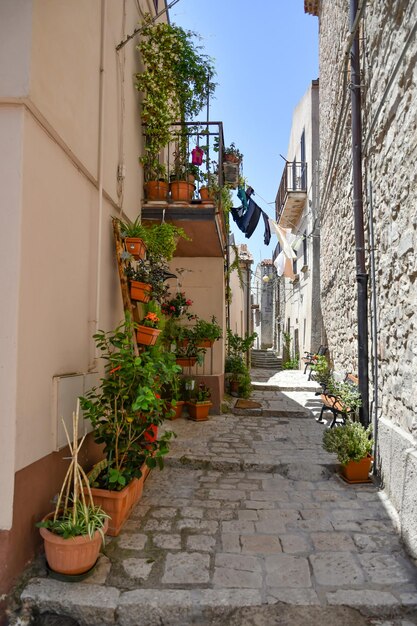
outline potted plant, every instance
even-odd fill
[[[179,375],[181,372],[181,367],[175,363],[175,354],[167,352],[166,355],[174,360],[172,367],[172,375],[165,378],[162,385],[161,396],[165,403],[165,416],[169,419],[177,419],[181,417],[184,404],[182,386],[182,380]]]
[[[186,297],[184,292],[177,292],[175,295],[168,298],[162,303],[161,307],[162,311],[166,316],[170,318],[174,318],[178,319],[182,317],[186,317],[189,320],[195,319],[196,316],[192,314],[188,311],[189,307],[192,306],[193,302],[192,300]]]
[[[150,262],[145,260],[140,260],[134,267],[130,264],[124,267],[124,272],[129,280],[130,288],[130,295],[132,300],[144,303],[148,303],[152,295],[152,270]]]
[[[231,395],[249,398],[251,391],[251,382],[249,370],[246,364],[246,357],[248,350],[250,350],[257,335],[256,333],[242,337],[228,329],[227,334],[227,356],[225,362],[225,369],[226,377],[229,381],[229,388]]]
[[[204,383],[200,383],[194,392],[193,398],[187,402],[188,409],[189,413],[191,419],[195,421],[204,421],[208,419],[209,411],[212,405],[211,398],[211,390]]]
[[[125,245],[126,251],[130,254],[137,260],[146,258],[146,246],[142,236],[143,228],[140,222],[140,216],[138,216],[134,222],[130,223],[126,221],[118,220],[119,223],[120,233]]]
[[[154,346],[161,332],[159,328],[160,319],[155,312],[149,311],[139,323],[137,329],[137,340],[139,344],[149,346]]]
[[[229,146],[224,148],[223,153],[223,158],[226,162],[235,163],[240,163],[243,158],[243,155],[237,147],[236,147],[234,142],[232,142]]]
[[[70,451],[71,459],[62,487],[59,494],[54,512],[47,515],[37,526],[44,541],[46,559],[49,566],[55,572],[69,576],[78,576],[89,571],[96,563],[108,524],[108,515],[98,506],[94,504],[88,480],[82,468],[78,462],[79,453],[86,437],[78,442],[79,406],[78,401],[77,410],[73,414],[73,436],[71,441],[65,423],[63,424]]]
[[[366,428],[359,422],[354,421],[348,419],[343,425],[332,428],[328,428],[323,435],[323,447],[328,452],[336,453],[338,460],[341,464],[342,468],[342,475],[347,482],[368,482],[372,458],[371,454],[373,446],[373,441],[371,433],[371,427]]]
[[[190,367],[196,365],[194,364],[202,365],[204,360],[205,348],[198,345],[198,341],[193,334],[193,330],[188,328],[182,327],[183,331],[179,336],[175,350],[177,364],[183,367]]]
[[[144,351],[139,355],[135,354],[132,337],[134,326],[129,316],[112,332],[99,331],[93,337],[105,363],[105,375],[101,380],[99,386],[92,389],[80,400],[84,415],[92,423],[95,443],[103,444],[105,458],[93,469],[89,476],[94,499],[110,516],[108,534],[117,535],[142,491],[144,480],[149,469],[158,466],[163,468],[163,456],[168,452],[168,442],[173,434],[168,431],[156,441],[149,441],[145,434],[150,432],[150,427],[160,424],[163,419],[164,404],[160,396],[162,381],[171,375],[173,359],[167,360],[164,352],[155,347]]]
[[[213,315],[210,322],[200,318],[197,321],[194,326],[194,335],[196,339],[199,346],[205,348],[212,347],[213,343],[218,340],[222,337],[222,328],[218,323],[215,316]]]

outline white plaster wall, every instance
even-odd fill
[[[30,97],[35,105],[71,150],[97,180],[98,174],[98,131],[100,48],[101,0],[73,0],[69,2],[50,0],[34,0],[32,46],[32,62],[30,86]]]
[[[287,159],[290,163],[294,160],[301,162],[301,137],[304,129],[305,137],[305,156],[307,164],[307,198],[303,212],[298,222],[292,225],[292,233],[302,236],[307,232],[307,271],[301,272],[304,262],[303,244],[301,243],[297,251],[297,273],[300,279],[293,284],[285,277],[285,301],[284,326],[288,329],[288,319],[290,319],[290,330],[293,340],[291,347],[293,352],[295,331],[298,330],[299,344],[299,353],[302,357],[304,351],[318,350],[321,336],[321,314],[319,304],[319,266],[315,258],[314,249],[315,242],[312,235],[316,234],[314,230],[317,207],[317,194],[316,190],[318,149],[318,87],[311,84],[294,110],[287,154]]]
[[[1,496],[0,517],[0,529],[11,528],[15,459],[16,405],[19,388],[17,374],[17,355],[19,335],[18,315],[19,305],[20,271],[20,233],[22,217],[22,174],[21,170],[23,135],[23,110],[12,107],[0,107],[0,141],[2,148],[0,156],[0,216],[1,220],[0,237],[0,283],[1,287],[0,310],[1,325],[0,330],[0,489]]]
[[[0,9],[0,98],[13,96],[17,98],[27,96],[29,89],[30,72],[31,60],[30,56],[32,36],[32,0],[1,0]]]
[[[67,373],[87,371],[91,357],[89,320],[93,317],[95,290],[95,260],[96,246],[90,247],[94,225],[94,212],[97,207],[97,192],[85,178],[69,161],[67,157],[34,120],[30,114],[26,112],[23,164],[23,201],[21,243],[21,275],[19,301],[19,330],[16,471],[49,453],[53,448],[50,414],[51,377]]]
[[[210,321],[212,316],[216,317],[217,321],[223,328],[223,339],[215,342],[212,349],[213,357],[213,372],[210,371],[210,349],[206,353],[204,369],[204,374],[222,374],[224,370],[224,364],[225,352],[224,348],[226,335],[225,324],[225,299],[224,290],[218,287],[224,284],[224,258],[175,257],[170,264],[171,271],[179,277],[179,281],[172,279],[168,282],[170,288],[170,292],[175,294],[178,289],[185,292],[187,298],[192,299],[193,305],[189,308],[190,312],[205,320]],[[197,369],[193,369],[192,373],[203,374],[203,367],[197,366]],[[180,274],[175,270],[179,268],[185,270]]]

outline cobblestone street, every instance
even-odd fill
[[[37,577],[29,581],[21,597],[45,612],[67,614],[82,624],[146,625],[229,624],[268,626],[274,624],[342,624],[408,625],[417,623],[417,570],[402,548],[384,494],[373,484],[347,486],[336,472],[336,459],[321,449],[323,427],[313,419],[320,407],[312,385],[301,372],[283,372],[270,378],[267,371],[255,370],[253,400],[262,406],[210,418],[208,422],[198,423],[180,419],[167,425],[177,433],[164,472],[153,471],[147,480],[143,497],[119,537],[107,541],[105,553],[93,575],[82,583],[67,584],[47,577],[41,562],[37,564]]]

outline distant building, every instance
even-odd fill
[[[293,277],[281,278],[281,293],[276,292],[281,304],[277,307],[276,336],[275,342],[277,349],[281,350],[282,332],[291,334],[291,351],[293,355],[316,350],[323,341],[323,329],[320,302],[320,233],[318,209],[319,135],[319,80],[313,80],[307,91],[293,112],[293,118],[286,160],[276,198],[276,221],[283,228],[290,229],[296,237],[294,245],[296,257],[293,263]],[[274,259],[281,249],[278,243]]]
[[[255,349],[265,349],[273,347],[274,339],[274,284],[276,273],[271,259],[266,259],[257,265],[254,276],[252,292],[253,318],[253,329],[258,335],[254,345]]]
[[[246,244],[241,244],[235,245],[233,235],[231,235],[230,256],[230,262],[231,266],[235,262],[236,256],[235,250],[238,254],[238,268],[231,271],[229,280],[230,284],[229,325],[231,331],[242,337],[252,332],[251,315],[251,276],[252,272],[251,267],[253,263],[253,257]]]

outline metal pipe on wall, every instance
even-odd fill
[[[360,421],[366,427],[369,423],[369,382],[368,365],[369,361],[368,348],[368,275],[366,271],[363,202],[362,173],[362,134],[361,111],[361,86],[359,40],[359,34],[357,28],[352,43],[350,56],[351,78],[351,110],[352,122],[351,126],[352,148],[353,194],[353,204],[355,239],[357,292],[358,338],[358,365],[359,387],[362,399],[362,406],[360,410]],[[358,0],[350,0],[350,23],[353,31],[358,11]]]

